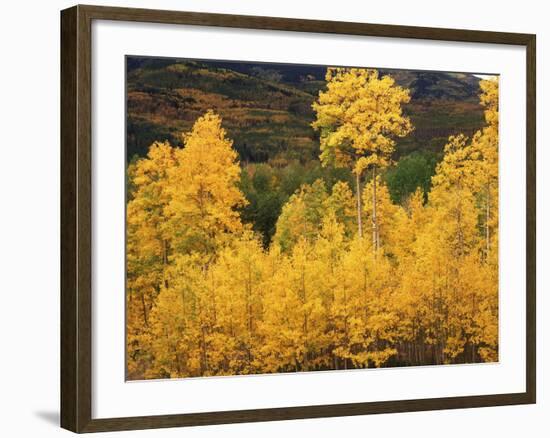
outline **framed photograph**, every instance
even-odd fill
[[[76,6],[61,12],[61,424],[76,433],[536,403],[535,291],[535,35],[479,31],[87,6]]]

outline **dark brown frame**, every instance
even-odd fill
[[[104,431],[311,418],[524,404],[536,403],[536,249],[535,244],[536,197],[535,193],[536,175],[536,72],[536,35],[509,33],[296,19],[104,7],[80,5],[61,11],[61,427],[78,433]],[[526,69],[527,75],[526,105],[527,111],[527,161],[526,310],[526,392],[504,394],[296,407],[120,418],[92,419],[92,352],[91,231],[92,160],[91,151],[91,20],[109,20],[290,31],[500,44],[525,46],[527,55]]]

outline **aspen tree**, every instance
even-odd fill
[[[319,179],[310,184],[304,184],[291,196],[289,200],[283,207],[276,226],[276,233],[273,240],[278,243],[284,251],[290,251],[301,237],[311,242],[316,238],[325,209],[325,204],[327,200],[327,194],[326,187],[323,181]]]
[[[151,308],[165,280],[165,268],[168,263],[170,234],[165,229],[166,220],[164,209],[168,202],[166,179],[167,172],[175,165],[174,149],[167,143],[156,142],[151,145],[147,157],[139,160],[131,167],[129,177],[134,188],[133,195],[127,206],[127,246],[126,250],[127,294],[127,343],[129,362],[128,373],[139,372],[149,359],[147,343]]]
[[[232,145],[232,141],[226,137],[221,118],[211,111],[207,113],[196,121],[191,131],[183,136],[184,148],[175,150],[177,165],[168,172],[167,191],[170,196],[170,201],[163,212],[168,218],[168,224],[174,237],[174,244],[178,252],[183,253],[198,252],[210,257],[231,233],[239,233],[243,228],[237,208],[246,204],[246,200],[237,185],[240,179],[241,170],[237,158],[237,154]]]
[[[378,71],[374,69],[342,68],[329,68],[326,75],[327,89],[320,92],[318,100],[312,105],[318,117],[311,125],[321,133],[321,160],[324,165],[333,164],[337,166],[350,167],[355,175],[356,183],[357,216],[358,236],[363,237],[362,177],[365,171],[371,168],[374,184],[372,207],[372,231],[374,252],[379,248],[379,237],[378,233],[376,192],[377,170],[389,165],[395,145],[394,138],[406,136],[412,129],[411,121],[402,112],[402,105],[410,101],[409,91],[397,85],[390,76],[379,77]]]

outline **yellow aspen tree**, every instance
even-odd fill
[[[147,157],[139,160],[129,168],[129,178],[134,188],[133,197],[127,204],[126,267],[127,273],[126,282],[128,371],[129,375],[141,375],[150,358],[147,352],[147,334],[149,327],[149,314],[154,301],[163,284],[164,278],[164,270],[168,263],[170,237],[164,230],[165,223],[164,208],[170,200],[166,190],[167,174],[175,164],[174,149],[167,143],[157,143],[151,145]]]
[[[394,253],[393,248],[401,237],[398,225],[400,218],[404,220],[405,212],[401,207],[392,203],[387,185],[382,182],[380,175],[366,184],[362,194],[363,200],[363,204],[366,208],[364,214],[365,221],[376,221],[377,227],[377,237],[376,244],[373,240],[373,245],[375,245],[377,250],[383,245],[385,253]],[[373,203],[376,202],[377,219],[375,220],[372,216],[375,210]],[[377,195],[373,196],[374,191],[377,191]]]
[[[271,288],[271,293],[264,297],[264,317],[261,326],[261,330],[264,335],[264,344],[259,351],[266,370],[282,372],[287,371],[308,371],[318,369],[320,364],[326,320],[326,311],[323,305],[322,291],[314,286],[319,276],[313,247],[305,238],[301,238],[294,246],[290,255],[275,256],[280,265],[270,280]]]
[[[280,246],[276,243],[270,248],[266,263],[266,281],[264,285],[264,292],[263,305],[264,309],[262,321],[259,326],[260,335],[263,341],[257,353],[257,360],[261,362],[263,372],[286,372],[299,370],[299,360],[296,343],[299,317],[299,302],[295,294],[291,292],[291,279],[289,275],[292,269],[291,263],[288,257],[282,253]]]
[[[424,191],[419,188],[406,199],[403,207],[405,214],[398,215],[395,227],[395,243],[392,247],[392,251],[397,257],[398,263],[394,274],[398,280],[399,285],[394,296],[395,310],[399,323],[396,334],[399,339],[398,352],[398,360],[405,365],[417,365],[422,364],[424,359],[423,336],[423,322],[426,316],[422,314],[424,301],[428,295],[423,287],[431,287],[423,283],[417,283],[424,280],[424,272],[417,273],[417,249],[416,242],[431,216],[424,204]]]
[[[485,259],[489,260],[492,240],[495,240],[495,246],[498,239],[496,231],[498,227],[498,99],[498,79],[480,81],[481,90],[480,101],[485,108],[486,127],[475,133],[471,141],[463,135],[454,136],[449,138],[449,142],[445,148],[445,156],[443,162],[438,165],[438,171],[433,182],[448,186],[454,184],[458,184],[470,190],[481,202],[481,214],[483,218]]]
[[[326,75],[327,89],[320,92],[318,100],[312,105],[317,117],[311,126],[320,131],[321,162],[325,165],[331,164],[351,168],[356,177],[356,193],[358,236],[363,237],[362,177],[365,171],[371,168],[374,184],[372,210],[372,224],[373,248],[375,252],[379,245],[377,220],[376,183],[377,170],[388,165],[395,146],[395,138],[405,136],[413,129],[409,118],[403,115],[402,106],[410,101],[409,91],[395,84],[394,79],[387,75],[380,78],[378,71],[374,69],[344,68],[329,68]]]
[[[293,249],[291,257],[291,271],[287,274],[290,278],[290,293],[297,307],[296,319],[293,323],[295,328],[294,336],[294,343],[297,361],[302,372],[316,369],[316,357],[320,350],[322,343],[322,336],[326,319],[325,309],[322,304],[322,297],[319,290],[313,286],[315,280],[319,278],[316,269],[316,264],[310,262],[316,257],[312,246],[304,239],[300,239]]]
[[[483,300],[480,306],[477,321],[480,335],[478,352],[483,362],[498,361],[498,277],[499,273],[498,260],[499,195],[498,186],[499,121],[499,83],[497,78],[480,82],[482,91],[480,99],[485,108],[485,118],[487,125],[483,130],[479,143],[485,165],[483,170],[486,174],[486,196],[485,223],[486,231],[485,236],[486,244],[485,275],[480,282],[480,290],[484,291]]]
[[[326,186],[322,180],[317,179],[311,185],[307,184],[302,185],[283,207],[276,226],[276,233],[273,240],[278,243],[283,251],[290,251],[301,237],[311,242],[315,239],[318,233],[322,218],[324,213],[327,196]]]
[[[496,231],[498,227],[498,159],[499,125],[498,100],[499,93],[498,88],[498,78],[488,80],[484,80],[480,82],[480,86],[481,90],[480,99],[481,104],[485,107],[484,115],[485,115],[486,126],[473,137],[472,142],[472,146],[474,150],[478,151],[481,159],[478,172],[480,176],[485,207],[484,209],[485,247],[486,259],[489,259],[492,254],[496,257],[498,244],[498,235]],[[491,255],[491,249],[496,249],[494,250]]]
[[[455,333],[461,333],[462,343],[455,353],[456,357],[462,355],[462,360],[470,363],[483,361],[488,362],[498,360],[498,293],[496,288],[498,284],[498,271],[494,270],[490,264],[483,262],[478,253],[474,252],[465,258],[458,268],[458,285],[460,289],[460,308],[456,313],[456,318],[453,322]]]
[[[171,365],[161,353],[162,340],[167,337],[158,336],[152,349],[156,357],[163,358],[162,373],[173,375],[210,375],[218,373],[220,361],[216,353],[220,343],[216,323],[216,301],[217,285],[212,273],[206,268],[214,259],[215,252],[230,241],[232,234],[240,234],[244,230],[236,208],[245,204],[244,197],[238,188],[240,169],[232,143],[226,136],[219,117],[210,111],[197,120],[191,132],[184,136],[184,149],[171,149],[174,162],[162,179],[163,194],[166,198],[162,209],[153,213],[163,221],[162,231],[171,237],[170,247],[173,254],[166,257],[172,266],[163,268],[163,275],[168,278],[164,285],[165,292],[161,294],[155,310],[157,334],[177,329],[182,321],[186,322],[185,329],[198,349],[195,355],[190,356],[185,367],[181,364],[185,357],[169,344],[163,353],[172,352],[179,354],[177,362]],[[184,297],[180,315],[173,319],[174,312],[161,312],[164,303],[172,301],[174,296]],[[183,280],[192,274],[194,290],[190,291]],[[157,372],[161,372],[159,366],[159,359],[155,359]]]
[[[350,244],[349,249],[342,255],[340,286],[337,290],[339,297],[335,309],[340,318],[340,324],[344,326],[337,329],[336,335],[340,347],[335,350],[335,354],[343,358],[345,366],[348,362],[355,368],[372,367],[382,367],[396,352],[394,346],[397,321],[393,309],[393,292],[395,288],[395,277],[389,260],[383,257],[378,260],[373,259],[371,243],[357,236]]]
[[[261,338],[259,328],[263,312],[263,291],[265,260],[266,256],[259,240],[250,233],[246,233],[243,237],[235,241],[220,252],[218,259],[212,269],[214,279],[216,277],[217,325],[220,341],[218,352],[221,357],[219,361],[225,364],[219,368],[222,374],[251,374],[262,370],[257,352],[261,345]]]
[[[493,359],[497,356],[498,352],[498,279],[498,199],[498,82],[494,80],[481,82],[481,103],[486,107],[485,116],[487,125],[474,135],[470,144],[465,137],[453,137],[447,146],[444,161],[439,165],[437,173],[433,180],[434,184],[430,197],[436,198],[442,196],[442,192],[454,193],[458,190],[475,199],[473,210],[477,209],[479,226],[484,230],[483,235],[478,235],[477,247],[483,256],[483,261],[471,250],[468,261],[462,268],[470,267],[469,277],[478,278],[482,273],[484,280],[480,280],[463,293],[470,297],[466,307],[470,312],[462,317],[462,324],[469,326],[465,332],[470,361]],[[486,331],[480,332],[481,326]],[[488,334],[486,339],[482,333]]]
[[[153,358],[153,362],[145,374],[145,378],[190,377],[203,375],[205,368],[205,347],[202,337],[202,323],[205,318],[204,308],[206,299],[204,271],[202,269],[202,258],[196,255],[177,257],[168,269],[169,286],[161,289],[151,313],[150,347]]]
[[[480,81],[480,102],[485,108],[484,112],[486,125],[474,135],[471,146],[476,165],[476,191],[479,203],[478,208],[480,212],[481,222],[483,229],[483,237],[480,241],[480,251],[483,255],[482,264],[479,260],[475,271],[469,276],[477,281],[472,288],[477,294],[471,293],[470,336],[471,360],[477,360],[476,351],[482,361],[493,361],[498,359],[498,195],[498,160],[499,126],[498,101],[498,78]]]
[[[417,239],[417,260],[422,264],[418,264],[413,272],[433,273],[432,284],[427,302],[432,304],[424,320],[429,325],[425,328],[427,343],[433,346],[432,352],[435,363],[447,363],[457,359],[461,354],[466,356],[465,349],[468,344],[471,350],[470,361],[476,361],[476,349],[480,339],[476,336],[475,323],[478,307],[483,300],[478,296],[481,289],[468,285],[473,276],[480,272],[479,243],[482,239],[478,230],[478,215],[476,198],[480,188],[480,164],[484,160],[464,135],[450,137],[446,146],[444,160],[437,166],[436,174],[432,179],[433,186],[429,196],[430,221]]]
[[[342,264],[341,259],[344,253],[348,248],[348,243],[345,236],[345,223],[339,220],[335,212],[330,208],[323,219],[319,236],[314,245],[314,256],[309,263],[314,265],[314,269],[317,274],[312,280],[312,288],[319,292],[325,310],[326,318],[323,332],[319,340],[317,361],[316,365],[328,368],[339,369],[343,356],[336,351],[343,344],[347,345],[349,316],[349,302],[345,286],[346,279],[341,268]],[[341,335],[342,339],[337,338]]]
[[[416,238],[417,234],[422,229],[425,224],[427,219],[424,206],[424,192],[421,188],[417,188],[415,192],[408,196],[405,200],[402,206],[394,217],[394,225],[392,229],[393,244],[391,248],[392,252],[398,259],[400,263],[405,261],[406,258],[412,256],[412,246]]]
[[[327,213],[334,213],[336,221],[344,225],[345,234],[348,238],[352,237],[357,227],[356,223],[355,208],[352,191],[347,182],[339,181],[333,185],[330,196],[325,200],[325,209]]]
[[[208,112],[196,121],[191,131],[183,136],[184,148],[175,150],[177,165],[168,173],[168,192],[171,200],[164,210],[169,220],[168,224],[174,237],[174,244],[179,253],[197,252],[211,256],[219,245],[223,243],[228,234],[241,232],[243,228],[237,208],[244,205],[246,201],[238,186],[241,171],[235,151],[222,126],[222,119],[212,111]]]

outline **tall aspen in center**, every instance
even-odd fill
[[[395,84],[394,79],[387,75],[380,77],[378,71],[374,69],[346,68],[329,68],[326,75],[327,89],[320,92],[318,100],[312,105],[318,117],[312,124],[313,128],[320,131],[321,162],[325,166],[330,164],[341,167],[350,167],[355,176],[358,235],[363,236],[363,209],[361,196],[363,177],[366,171],[370,169],[375,184],[378,169],[388,166],[395,146],[395,138],[405,136],[413,130],[410,119],[402,114],[402,104],[410,102],[409,91]],[[372,226],[373,250],[376,251],[380,245],[376,205],[376,185],[374,184],[372,208]]]

